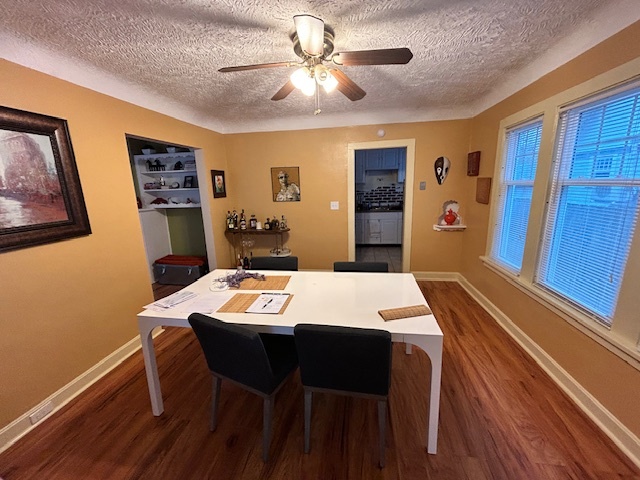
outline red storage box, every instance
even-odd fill
[[[188,285],[194,282],[208,272],[206,257],[196,256],[172,255],[168,255],[156,260],[153,265],[155,281],[161,284],[176,285]]]

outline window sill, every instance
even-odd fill
[[[637,347],[626,339],[616,336],[614,332],[606,327],[599,324],[592,319],[533,284],[501,266],[485,255],[479,258],[486,267],[531,298],[537,301],[598,343],[635,368],[640,371],[640,352]]]

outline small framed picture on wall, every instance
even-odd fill
[[[214,198],[226,197],[226,188],[225,175],[224,171],[216,170],[211,170],[212,181],[213,187],[213,194]]]

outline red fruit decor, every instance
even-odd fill
[[[457,218],[457,214],[451,209],[450,208],[444,216],[444,220],[447,225],[453,225]]]

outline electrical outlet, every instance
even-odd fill
[[[29,417],[31,424],[33,425],[39,422],[50,413],[54,410],[53,402],[49,401],[43,405],[32,414]]]

